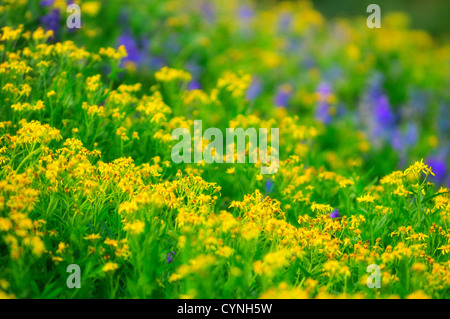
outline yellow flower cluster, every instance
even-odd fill
[[[246,91],[248,87],[251,82],[251,76],[242,72],[236,74],[231,72],[227,72],[217,81],[217,86],[219,89],[223,88],[230,92],[233,97],[242,97]]]
[[[174,69],[167,67],[163,67],[160,71],[156,72],[155,75],[156,80],[160,81],[161,82],[167,82],[180,81],[187,82],[191,80],[192,76],[188,73],[186,71]]]
[[[125,46],[121,45],[117,50],[113,48],[110,47],[106,48],[101,48],[99,52],[100,55],[105,56],[111,59],[119,61],[120,60],[125,57],[127,57],[127,54]]]
[[[52,34],[39,29],[33,32],[5,27],[1,30],[0,44],[11,47],[0,64],[1,94],[5,110],[0,125],[0,243],[8,252],[0,262],[8,271],[0,271],[0,276],[10,276],[10,267],[19,267],[6,281],[0,277],[0,298],[20,290],[14,273],[28,273],[34,277],[42,265],[64,273],[61,267],[77,258],[92,270],[92,278],[103,284],[116,283],[135,296],[158,295],[165,289],[175,296],[194,297],[219,290],[226,296],[258,296],[262,298],[329,298],[394,297],[423,298],[445,295],[450,287],[450,231],[447,226],[450,221],[449,189],[443,187],[436,192],[426,178],[434,174],[428,165],[418,161],[404,171],[395,171],[369,184],[360,173],[361,154],[368,150],[364,136],[354,133],[355,152],[349,155],[326,150],[317,155],[318,141],[326,128],[281,109],[268,112],[247,112],[245,94],[251,82],[250,74],[225,72],[210,91],[189,90],[171,83],[189,82],[193,77],[186,71],[164,67],[153,76],[159,83],[149,88],[144,85],[111,82],[109,89],[97,66],[127,57],[125,47],[100,49],[98,54],[89,52],[69,41],[53,44],[45,42]],[[220,167],[203,163],[175,166],[170,162],[171,132],[178,127],[193,128],[193,118],[200,114],[210,123],[237,128],[280,128],[281,159],[278,173],[269,179],[258,171],[261,164]],[[299,3],[293,28],[302,34],[323,24],[323,17],[303,2]],[[366,287],[366,267],[372,263],[380,266],[383,289],[377,294]],[[277,53],[255,50],[248,54],[260,56],[271,69],[284,62]],[[311,94],[312,101],[335,103],[335,96]],[[356,62],[362,53],[356,47],[346,47],[346,53]],[[96,15],[100,4],[95,2],[85,6],[87,14]],[[406,292],[401,273],[415,273],[408,283],[411,289]],[[17,40],[30,40],[26,47],[15,48]],[[229,56],[237,62],[244,54],[236,51]],[[168,25],[182,24],[172,19]],[[341,25],[344,33],[353,33]],[[285,11],[293,4],[283,4]],[[65,1],[55,1],[56,7]]]

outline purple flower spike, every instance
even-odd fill
[[[194,79],[195,80],[192,80],[188,83],[187,88],[189,90],[197,90],[201,89],[201,85],[200,82]]]
[[[253,76],[252,81],[246,92],[246,98],[250,101],[254,100],[255,99],[261,94],[262,90],[262,86],[261,82],[258,77],[254,77]]]
[[[170,263],[174,260],[173,259],[172,255],[175,256],[175,252],[173,250],[170,254],[170,252],[168,253],[166,258],[167,258],[168,263]]]
[[[136,64],[138,64],[142,61],[143,57],[143,55],[140,50],[140,49],[136,40],[131,33],[127,32],[124,32],[118,39],[118,46],[123,45],[125,46],[128,55],[122,61],[122,63],[128,62],[132,62]]]
[[[338,211],[338,209],[335,209],[332,213],[331,211],[330,217],[333,219],[341,217],[341,216]]]
[[[274,98],[274,103],[277,107],[281,107],[286,108],[292,93],[292,88],[289,84],[285,84],[278,87],[276,94]]]
[[[282,31],[286,31],[290,27],[293,20],[293,18],[291,14],[289,13],[284,13],[280,16],[279,17],[279,29]]]
[[[435,173],[435,176],[430,176],[429,178],[435,183],[439,185],[444,185],[445,180],[447,176],[447,167],[445,159],[438,156],[434,157],[430,157],[425,161],[427,165],[429,165],[434,173]]]
[[[212,22],[214,21],[216,16],[215,13],[215,8],[214,4],[210,3],[209,3],[206,1],[202,3],[201,7],[201,11],[204,16],[208,22]]]
[[[375,111],[375,117],[378,121],[381,126],[385,127],[389,127],[393,125],[395,121],[395,117],[391,110],[391,108],[388,99],[385,95],[381,95],[376,102]]]
[[[54,0],[44,0],[42,1],[41,1],[40,5],[43,6],[52,6],[54,2]]]
[[[238,13],[239,17],[242,19],[249,19],[253,17],[254,13],[254,12],[249,6],[243,5],[239,8]]]
[[[266,196],[273,191],[275,184],[273,180],[271,179],[269,179],[265,182]]]
[[[329,102],[327,101],[328,97],[332,95],[332,89],[330,84],[326,82],[322,82],[317,88],[317,92],[320,96],[317,107],[315,117],[316,119],[325,124],[329,124],[332,120],[330,112],[330,108],[331,106]]]
[[[44,29],[48,30],[52,30],[55,34],[57,33],[60,27],[60,23],[61,17],[60,11],[57,9],[55,9],[51,11],[46,15],[42,16],[40,19],[41,24],[43,25]]]

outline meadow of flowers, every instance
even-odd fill
[[[381,29],[368,29],[364,10],[359,18],[326,20],[307,0],[290,2],[226,0],[120,0],[114,1],[2,0],[0,10],[0,298],[450,298],[450,111],[450,44],[436,40],[423,31],[411,29],[408,15],[397,13],[382,15]],[[279,128],[279,172],[262,176],[260,164],[176,164],[171,160],[172,130],[183,126],[192,132],[194,120],[201,120],[204,127]],[[69,29],[66,25],[68,3],[77,3],[81,9],[81,29]],[[373,263],[381,268],[381,288],[368,288],[366,268]],[[71,263],[81,268],[81,288],[70,289],[66,284]]]

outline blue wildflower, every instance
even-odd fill
[[[389,101],[386,95],[379,95],[374,99],[375,105],[374,113],[377,123],[380,127],[384,127],[387,128],[392,127],[395,123],[395,117],[392,111],[391,110]]]
[[[275,184],[273,180],[269,178],[269,179],[266,180],[265,185],[265,192],[266,196],[273,191]]]
[[[418,140],[418,129],[416,123],[408,123],[406,130],[401,130],[400,128],[396,128],[393,133],[391,139],[391,144],[398,152],[403,153],[408,149],[416,144]]]
[[[173,251],[168,253],[166,258],[167,258],[168,263],[170,263],[174,260],[173,259],[172,255],[175,256],[175,252]]]
[[[260,79],[256,77],[252,77],[252,81],[248,88],[246,92],[246,96],[247,100],[251,101],[255,99],[260,95],[262,91],[262,87]]]
[[[338,211],[338,209],[335,209],[334,211],[330,213],[330,217],[333,219],[341,217],[341,216]]]
[[[44,0],[40,2],[40,5],[43,6],[52,6],[54,4],[54,0]]]
[[[192,80],[188,83],[187,88],[189,90],[198,90],[202,88],[202,86],[199,80],[202,71],[202,67],[196,62],[195,61],[191,61],[186,63],[186,68],[188,72],[192,75]]]
[[[274,98],[274,102],[277,107],[287,107],[287,105],[292,94],[292,87],[288,84],[282,84],[277,90],[276,94]]]
[[[383,93],[382,86],[382,75],[377,74],[372,80],[361,104],[360,103],[359,117],[366,132],[375,148],[380,148],[385,142],[390,141],[392,142],[392,138],[396,130],[395,123],[396,125],[396,117],[391,108],[388,97]]]
[[[213,3],[206,1],[202,2],[202,3],[200,7],[203,14],[207,21],[212,22],[215,20],[215,8]]]
[[[40,19],[40,21],[42,25],[45,30],[52,30],[55,35],[58,31],[60,27],[60,23],[61,17],[60,11],[57,9],[55,9],[51,11],[46,15],[42,16]]]
[[[187,85],[187,89],[190,90],[197,90],[201,89],[201,85],[200,82],[194,79],[192,79]]]
[[[128,62],[132,62],[138,65],[142,62],[143,58],[143,54],[138,46],[138,44],[136,40],[129,32],[125,32],[120,36],[119,37],[117,41],[119,46],[123,45],[126,49],[127,53],[126,57],[122,59],[122,64]]]
[[[238,11],[238,15],[241,19],[246,20],[252,18],[254,14],[254,11],[247,5],[244,5],[240,6]]]
[[[284,31],[288,30],[291,24],[293,19],[292,14],[291,14],[287,12],[283,12],[279,17],[279,29],[280,31]]]
[[[329,96],[332,94],[332,90],[330,84],[326,82],[322,82],[319,86],[317,90],[317,92],[319,95],[319,99],[315,115],[315,118],[325,124],[331,123],[330,104],[328,100]]]
[[[429,178],[438,185],[443,185],[446,179],[448,171],[446,162],[444,158],[436,156],[437,157],[429,157],[429,158],[425,160],[426,164],[430,166],[435,175],[436,176],[429,175]]]

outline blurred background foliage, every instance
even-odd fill
[[[338,1],[334,0],[312,0],[314,5],[322,14],[328,18],[343,17],[351,17],[364,14],[368,5],[373,3],[380,6],[382,15],[390,12],[401,11],[406,13],[411,17],[410,26],[414,29],[424,29],[437,38],[449,39],[450,21],[450,1],[446,0],[356,0],[342,0]]]

